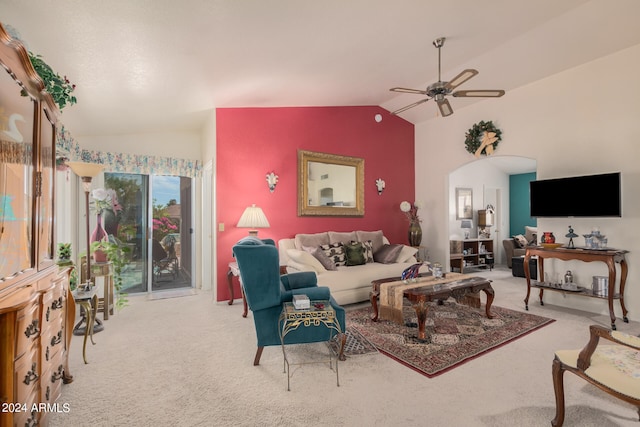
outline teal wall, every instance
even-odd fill
[[[509,223],[510,236],[520,234],[524,234],[525,226],[537,226],[537,219],[530,216],[529,183],[531,181],[536,180],[536,172],[529,173],[509,175],[509,207],[510,225]]]

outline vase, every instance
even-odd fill
[[[409,228],[408,233],[408,238],[410,246],[416,247],[420,245],[422,238],[422,230],[420,225],[418,221],[412,221]]]
[[[555,237],[552,232],[543,232],[543,235],[541,239],[541,243],[543,243],[550,244],[555,243]]]
[[[90,243],[102,241],[107,241],[107,234],[102,225],[102,217],[101,213],[97,213],[97,222],[96,226],[91,235]],[[105,252],[101,250],[97,250],[93,252],[93,257],[95,262],[107,262],[107,256]]]

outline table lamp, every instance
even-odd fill
[[[462,220],[461,223],[461,228],[463,229],[464,233],[464,240],[469,239],[470,231],[469,231],[472,227],[472,221],[470,220]]]
[[[262,209],[254,204],[251,206],[246,208],[239,220],[237,224],[237,228],[249,228],[249,235],[257,237],[258,233],[257,228],[269,228],[270,225]]]
[[[89,196],[91,189],[92,178],[96,176],[103,171],[104,166],[100,164],[80,162],[67,162],[68,165],[75,174],[81,178],[85,195],[86,228],[86,245],[87,249],[86,266],[86,282],[84,285],[85,289],[89,289],[91,286],[91,266],[90,243],[90,231],[89,208]]]

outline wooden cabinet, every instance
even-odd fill
[[[38,409],[40,403],[54,403],[60,394],[60,383],[71,381],[68,365],[68,350],[74,310],[67,310],[69,304],[74,307],[70,295],[67,270],[59,270],[54,261],[55,142],[57,109],[51,97],[43,91],[44,85],[31,65],[27,52],[21,44],[10,38],[0,23],[0,146],[0,404],[20,405],[20,411],[3,410],[0,414],[0,427],[19,425],[47,425],[46,412]]]
[[[489,239],[467,239],[463,240],[450,240],[450,271],[456,271],[462,273],[469,269],[476,268],[487,268],[492,269],[494,262],[494,255],[493,240]]]

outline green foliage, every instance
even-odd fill
[[[73,93],[76,86],[69,81],[66,76],[62,77],[58,74],[43,60],[41,56],[29,52],[29,57],[33,67],[45,84],[45,90],[51,95],[61,111],[65,106],[75,104],[77,100]]]
[[[57,253],[58,257],[57,264],[60,265],[69,265],[73,263],[71,260],[71,243],[58,243],[57,248],[58,249]]]
[[[129,263],[127,254],[132,250],[129,247],[109,241],[97,241],[91,243],[91,251],[92,253],[98,250],[105,252],[114,269],[114,287],[116,294],[116,299],[115,303],[117,308],[120,309],[126,306],[128,302],[127,295],[126,293],[121,292],[123,283],[122,274],[124,267]]]
[[[474,155],[482,143],[482,137],[485,131],[488,132],[494,132],[497,139],[493,144],[494,149],[496,148],[501,140],[501,130],[495,127],[492,121],[481,121],[473,126],[471,129],[469,129],[465,136],[465,145],[468,152]],[[486,155],[486,148],[480,153]]]

